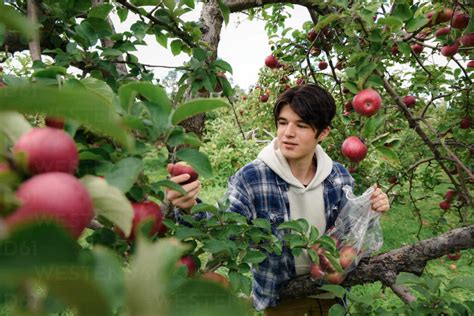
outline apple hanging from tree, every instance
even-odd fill
[[[197,272],[198,266],[197,260],[194,256],[190,255],[186,255],[179,259],[178,265],[185,265],[187,268],[189,278],[190,277],[194,275]]]
[[[270,68],[273,69],[277,68],[278,64],[279,64],[278,60],[275,56],[271,55],[270,55],[265,58],[265,65]]]
[[[456,42],[453,43],[442,47],[440,51],[443,56],[447,57],[451,57],[455,55],[458,51],[459,47],[459,44]]]
[[[450,33],[451,29],[450,27],[444,27],[439,29],[435,32],[435,36],[438,37],[444,36]]]
[[[472,120],[471,117],[465,117],[461,120],[460,124],[460,128],[463,129],[468,129],[470,128],[472,124]]]
[[[414,106],[416,102],[416,98],[414,96],[408,95],[403,98],[403,103],[409,108],[410,108]]]
[[[470,18],[466,13],[460,12],[456,12],[453,17],[451,22],[451,26],[454,28],[461,30],[466,28],[468,26]]]
[[[450,203],[447,201],[443,201],[439,203],[439,207],[444,210],[448,210],[450,207]]]
[[[362,161],[366,156],[368,151],[367,147],[358,137],[354,136],[350,136],[343,142],[342,147],[342,154],[350,160],[357,163],[358,162]]]
[[[474,46],[474,33],[470,33],[463,35],[460,40],[463,46],[465,47],[469,47]]]
[[[474,68],[474,60],[470,60],[467,64],[466,67],[469,68]]]
[[[92,200],[83,184],[73,176],[67,173],[55,172],[51,172],[37,175],[24,182],[18,189],[15,194],[22,204],[15,212],[8,216],[5,220],[8,227],[13,228],[24,223],[47,219],[55,221],[66,228],[74,238],[78,238],[94,216]]]
[[[32,174],[36,174],[48,172],[64,172],[74,174],[79,162],[79,158],[77,148],[73,139],[65,131],[55,128],[46,127],[44,128],[34,128],[22,136],[15,144],[13,148],[14,153],[24,152],[26,154],[29,170]]]
[[[318,65],[318,68],[321,70],[323,70],[327,68],[328,67],[328,63],[325,61],[320,61]]]
[[[417,55],[421,54],[424,48],[424,46],[420,44],[417,43],[415,44],[410,45],[412,52]]]
[[[454,197],[456,194],[457,193],[453,190],[449,190],[445,193],[444,197],[446,202],[451,202]]]
[[[307,37],[308,41],[313,42],[316,38],[317,34],[315,30],[313,29],[312,29],[307,33]]]
[[[261,95],[260,96],[259,98],[262,103],[264,103],[268,101],[269,97],[270,96],[266,93],[265,93]]]
[[[374,90],[369,88],[370,89],[364,89],[354,96],[352,103],[354,110],[361,115],[369,117],[375,114],[380,108],[382,99],[378,93]]]
[[[194,169],[191,166],[184,162],[179,162],[173,165],[172,165],[169,171],[169,172],[173,177],[178,176],[182,174],[189,174],[191,177],[180,185],[184,185],[195,181],[198,179],[198,175]]]
[[[230,286],[230,285],[229,281],[225,277],[218,273],[209,271],[210,272],[207,272],[201,276],[202,279],[218,283],[225,287],[225,288],[229,288]]]
[[[394,175],[389,178],[389,183],[394,184],[398,183],[398,179],[397,176]]]
[[[134,214],[132,224],[132,228],[131,233],[129,239],[134,241],[136,237],[141,225],[148,221],[152,221],[152,225],[149,234],[150,237],[154,235],[159,233],[163,225],[162,223],[164,216],[159,205],[152,201],[147,201],[143,202],[132,203]]]

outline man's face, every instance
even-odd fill
[[[289,162],[304,161],[308,159],[312,159],[317,143],[325,137],[327,133],[322,133],[316,140],[316,130],[310,125],[302,120],[300,116],[293,111],[289,105],[285,105],[281,110],[277,122],[277,136],[278,146],[284,156]]]

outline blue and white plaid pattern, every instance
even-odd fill
[[[272,233],[282,240],[285,230],[277,230],[276,226],[290,219],[288,193],[289,185],[275,173],[262,161],[257,159],[245,166],[229,179],[227,192],[230,202],[229,210],[241,214],[250,220],[260,218],[269,220],[272,226]],[[254,307],[258,310],[262,310],[270,306],[276,306],[280,285],[296,276],[294,258],[289,249],[284,247],[281,256],[269,254],[266,260],[252,268],[253,278],[252,292]],[[334,225],[335,219],[345,202],[345,198],[342,188],[346,185],[353,187],[354,181],[350,174],[341,164],[334,162],[331,173],[323,182],[324,188],[323,192],[325,205],[326,229]]]

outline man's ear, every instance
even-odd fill
[[[322,131],[318,137],[317,139],[318,143],[323,141],[330,133],[330,128],[328,127],[323,130]]]

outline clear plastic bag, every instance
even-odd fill
[[[368,189],[360,196],[355,196],[351,187],[345,186],[343,189],[347,202],[340,212],[333,227],[326,232],[326,234],[336,240],[336,244],[340,254],[340,262],[346,274],[355,268],[362,258],[367,257],[372,253],[380,249],[383,244],[383,235],[379,219],[382,213],[371,210],[371,196],[374,191],[372,187]]]

